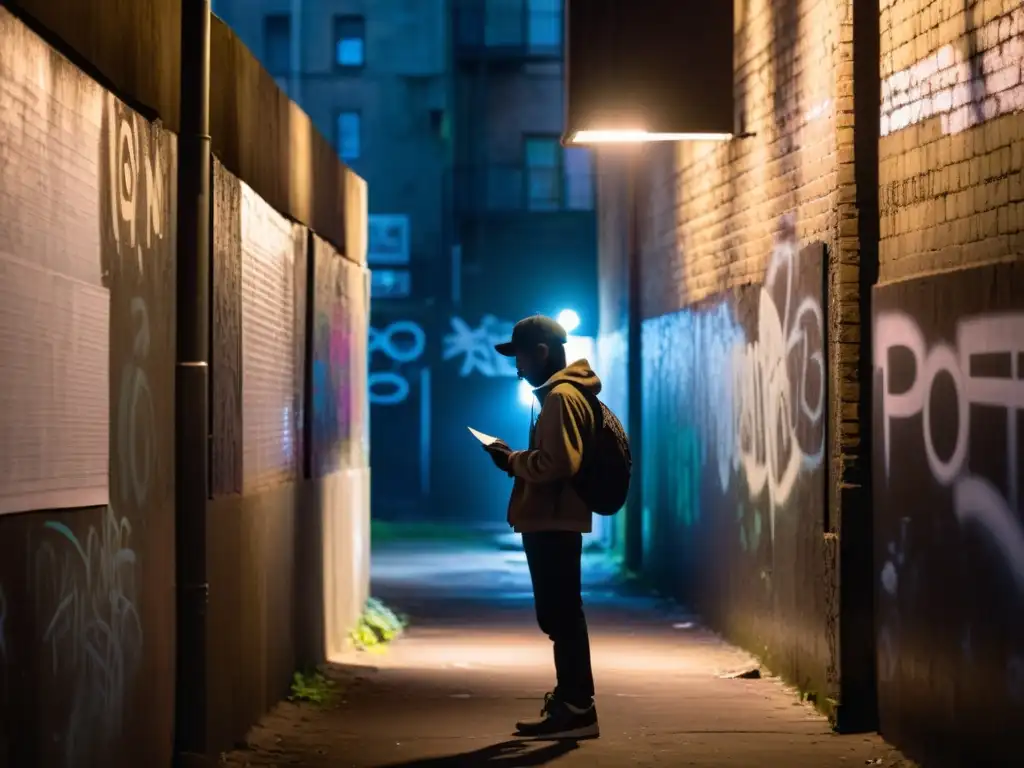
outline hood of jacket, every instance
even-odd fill
[[[569,383],[582,388],[595,396],[601,392],[602,384],[599,378],[586,359],[581,359],[571,363],[553,375],[542,385],[533,390],[539,401],[543,403],[545,396],[560,383]]]

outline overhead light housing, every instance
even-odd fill
[[[565,83],[566,127],[562,142],[569,144],[633,144],[657,141],[721,141],[733,138],[735,131],[733,60],[734,13],[732,0],[565,0]]]

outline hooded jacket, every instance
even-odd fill
[[[586,445],[592,444],[595,426],[595,415],[587,399],[577,387],[582,387],[594,395],[601,391],[601,383],[587,360],[578,360],[555,374],[534,392],[542,406],[539,416],[531,431],[528,450],[511,452],[509,472],[515,478],[508,509],[508,523],[519,533],[554,530],[587,533],[592,530],[592,512],[574,490],[571,479],[579,471]]]

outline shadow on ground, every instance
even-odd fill
[[[509,740],[476,750],[440,757],[413,760],[399,763],[390,763],[379,768],[460,768],[464,766],[499,766],[503,768],[525,768],[545,765],[579,748],[578,741],[568,740],[549,742],[541,742],[525,740]]]

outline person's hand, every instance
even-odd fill
[[[510,447],[502,440],[498,440],[488,445],[484,446],[484,450],[488,453],[497,468],[508,473],[510,469],[510,458],[512,451]]]

